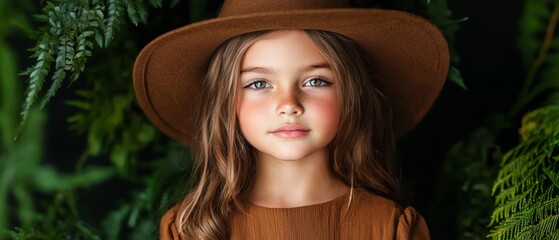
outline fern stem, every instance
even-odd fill
[[[511,117],[515,116],[521,111],[523,107],[531,101],[535,96],[532,96],[529,92],[535,80],[537,74],[540,68],[543,64],[546,58],[552,43],[554,33],[559,17],[559,1],[556,1],[554,5],[553,11],[549,19],[546,30],[545,37],[537,57],[534,63],[530,69],[526,77],[522,88],[520,91],[516,101],[513,105],[511,109],[508,114]]]

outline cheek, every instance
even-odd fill
[[[341,115],[340,107],[338,101],[337,94],[332,94],[318,99],[311,104],[315,106],[316,117],[318,121],[322,127],[323,131],[328,135],[332,137],[336,135],[340,121]]]
[[[263,121],[262,111],[265,109],[265,105],[264,101],[259,101],[249,96],[240,96],[237,102],[237,117],[240,129],[242,133],[245,138],[249,136],[258,129],[258,126],[262,125]]]

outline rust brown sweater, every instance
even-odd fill
[[[232,217],[230,229],[231,233],[230,239],[236,240],[269,239],[274,240],[295,239],[299,240],[312,239],[328,240],[335,239],[430,239],[426,223],[421,215],[412,207],[402,208],[395,202],[361,190],[355,190],[350,208],[346,211],[349,198],[349,193],[327,202],[314,205],[292,208],[267,208],[248,204],[246,213],[237,213]],[[178,208],[174,207],[167,212],[161,220],[160,239],[186,239],[179,237],[175,220]]]

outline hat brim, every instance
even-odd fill
[[[217,47],[230,38],[245,33],[263,30],[278,29],[311,29],[324,30],[339,33],[355,40],[371,59],[374,70],[382,81],[374,84],[389,97],[394,113],[394,122],[396,138],[402,136],[414,127],[425,115],[439,94],[446,78],[449,66],[449,50],[444,37],[438,28],[422,17],[400,11],[376,9],[353,9],[328,9],[279,12],[218,18],[188,25],[162,35],[147,45],[137,57],[134,68],[134,87],[139,105],[153,124],[167,135],[186,145],[191,145],[194,137],[195,121],[194,110],[199,101],[200,85],[211,56]]]

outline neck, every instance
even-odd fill
[[[346,185],[333,175],[328,165],[328,155],[327,151],[320,151],[303,159],[288,161],[276,159],[268,155],[260,154],[257,159],[258,169],[257,175],[252,187],[247,196],[250,203],[260,206],[275,208],[287,208],[311,205],[329,201],[345,194],[349,189]]]

